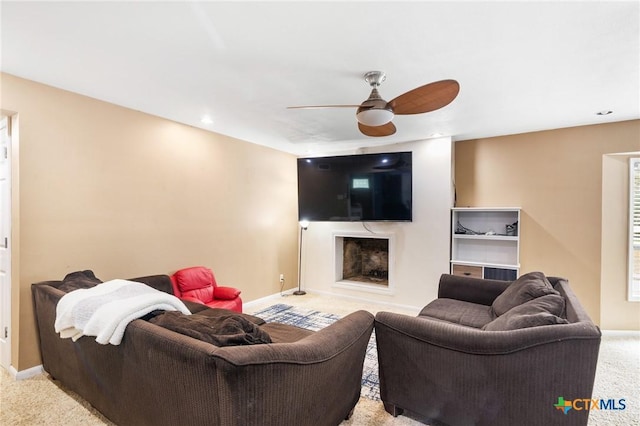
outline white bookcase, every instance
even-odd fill
[[[519,258],[519,247],[521,231],[520,226],[520,208],[515,207],[507,208],[485,208],[467,207],[467,208],[452,208],[451,253],[451,273],[455,275],[471,276],[481,278],[512,280],[518,276],[520,267]]]

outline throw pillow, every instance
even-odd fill
[[[531,272],[521,276],[507,287],[504,292],[497,297],[492,304],[492,312],[497,318],[511,309],[538,297],[550,294],[559,294],[552,286],[544,274],[540,272]]]
[[[62,283],[58,288],[60,290],[68,293],[75,290],[82,289],[91,288],[103,282],[96,277],[92,270],[86,270],[84,271],[79,271],[68,274],[63,278]]]
[[[514,308],[482,327],[482,330],[489,331],[503,331],[534,327],[543,325],[564,324],[569,322],[565,319],[561,318],[565,309],[565,301],[563,297],[558,294],[550,294],[536,298]]]

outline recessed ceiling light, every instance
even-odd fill
[[[603,116],[607,115],[612,114],[613,111],[609,110],[608,110],[597,111],[596,115]]]
[[[213,120],[208,116],[204,116],[201,118],[201,122],[205,124],[212,124],[213,122]]]

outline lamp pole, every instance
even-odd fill
[[[302,262],[302,252],[303,236],[303,232],[308,228],[309,222],[305,220],[302,220],[299,222],[300,226],[299,251],[298,275],[298,289],[291,294],[296,295],[304,295],[307,293],[301,289],[301,284]]]

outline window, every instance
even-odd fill
[[[629,221],[629,280],[628,301],[640,301],[640,158],[630,158],[630,172]]]

